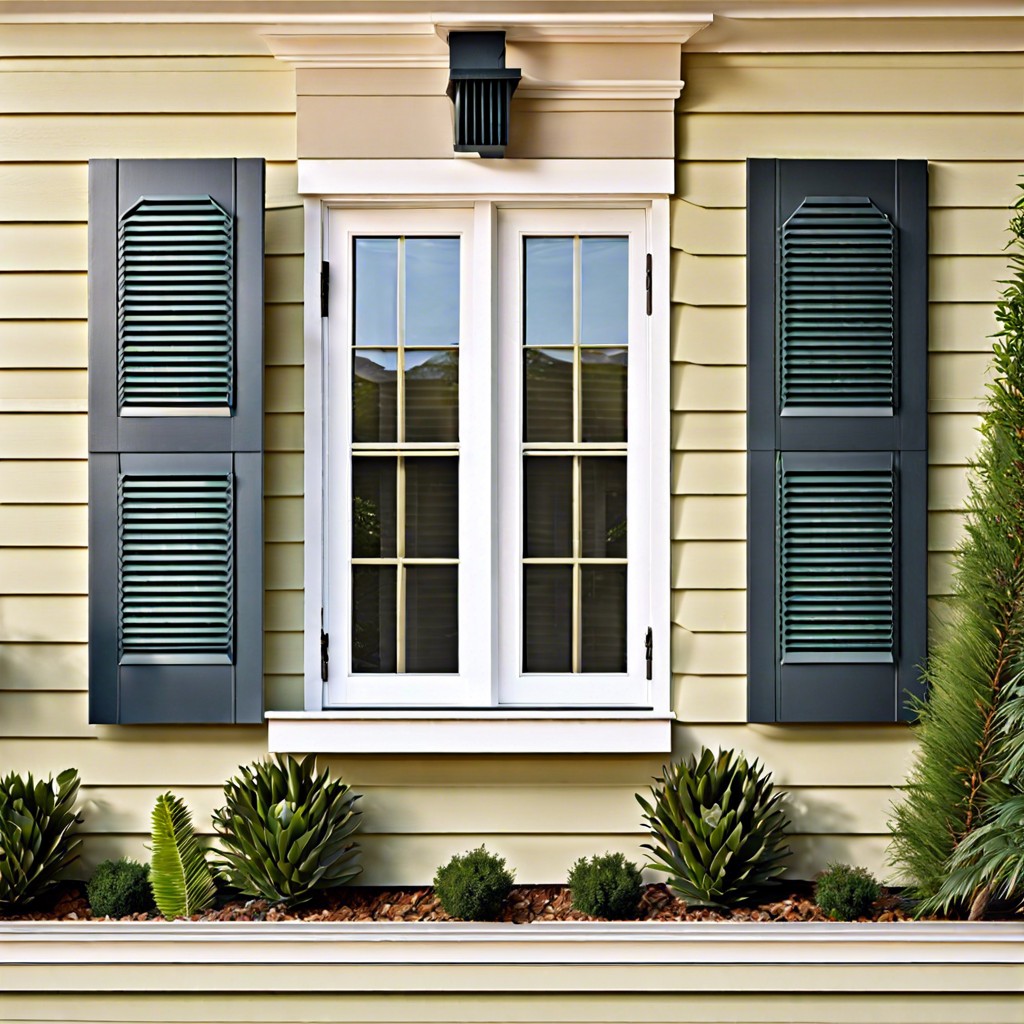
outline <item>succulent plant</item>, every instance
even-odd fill
[[[315,758],[312,754],[299,761],[289,756],[241,767],[240,774],[224,784],[225,806],[214,812],[214,825],[222,840],[220,875],[240,892],[277,902],[300,903],[317,891],[345,885],[360,873],[360,847],[348,838],[359,828],[361,813],[352,809],[359,798],[343,781],[330,779],[328,770],[315,774]]]
[[[79,821],[75,806],[79,784],[77,769],[69,768],[53,779],[35,781],[31,772],[25,777],[12,773],[0,780],[0,910],[23,906],[43,894],[56,883],[59,871],[77,857],[81,840],[70,836],[70,829]]]
[[[784,844],[788,822],[769,776],[756,761],[751,763],[735,751],[721,751],[717,756],[704,747],[698,760],[694,755],[665,767],[652,788],[652,802],[637,796],[654,843],[644,845],[650,852],[649,867],[669,873],[669,886],[690,906],[725,907],[750,900],[777,882],[790,851]]]
[[[209,907],[215,899],[216,888],[205,849],[195,835],[190,813],[182,800],[169,792],[158,796],[152,814],[152,859],[149,879],[154,900],[161,915],[169,920],[190,916]]]

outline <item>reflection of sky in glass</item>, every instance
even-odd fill
[[[354,343],[358,345],[393,345],[397,343],[397,264],[398,242],[397,238],[356,238],[355,243],[355,320]]]
[[[405,344],[414,346],[435,344],[456,345],[459,339],[459,238],[408,238],[405,247]]]
[[[585,344],[622,345],[628,341],[628,245],[626,237],[613,238],[581,238],[581,342]]]
[[[525,325],[524,342],[529,345],[558,344],[573,344],[573,238],[526,238],[525,243]]]

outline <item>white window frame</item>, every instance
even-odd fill
[[[669,196],[675,185],[672,159],[637,160],[460,161],[448,160],[331,160],[299,161],[299,191],[305,195],[305,483],[304,712],[269,712],[271,750],[450,752],[667,752],[670,748],[670,569]],[[460,685],[433,706],[420,695],[417,704],[374,702],[331,707],[320,674],[320,636],[329,551],[324,541],[326,503],[316,496],[332,497],[329,466],[342,464],[334,453],[325,398],[330,373],[324,323],[334,332],[334,294],[328,322],[320,318],[320,269],[325,250],[325,222],[334,208],[401,216],[408,211],[458,207],[472,216],[474,260],[470,269],[472,334],[483,361],[497,359],[500,329],[497,316],[499,219],[503,212],[542,210],[580,226],[583,210],[643,210],[648,252],[653,253],[652,310],[647,320],[649,426],[649,617],[654,639],[653,677],[641,702],[601,701],[541,706],[531,698],[528,707],[500,688],[503,634],[495,595],[503,584],[496,541],[485,558],[492,584],[473,594],[474,614],[491,625],[477,663],[467,664],[460,651]],[[472,491],[473,513],[483,523],[497,523],[499,459],[492,457],[489,483]],[[476,411],[474,428],[494,453],[497,449],[497,405]],[[331,676],[347,665],[346,641],[331,632]],[[644,652],[636,657],[636,626],[630,628],[629,667],[645,666]],[[630,571],[641,565],[631,522]],[[460,405],[472,399],[460,386]],[[367,675],[368,686],[379,684],[380,676]],[[496,379],[491,364],[486,379]]]

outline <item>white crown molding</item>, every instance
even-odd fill
[[[524,77],[516,91],[516,98],[563,100],[603,100],[607,99],[624,100],[677,100],[681,94],[684,86],[683,80],[595,80],[555,82],[532,79]]]

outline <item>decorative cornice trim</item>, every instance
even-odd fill
[[[587,100],[610,99],[622,100],[631,99],[653,99],[674,100],[680,97],[685,83],[681,80],[591,80],[558,82],[524,78],[517,89],[517,98],[546,99],[578,99]]]

